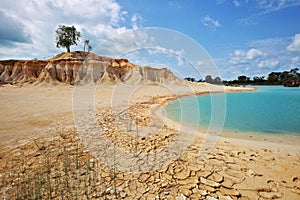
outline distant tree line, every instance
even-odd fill
[[[205,78],[205,80],[201,80],[203,79],[196,80],[196,79],[192,77],[187,77],[183,79],[191,82],[206,82],[211,84],[215,84],[219,85],[224,83],[223,82],[221,78],[219,77],[215,77],[214,79],[211,75],[207,75]]]
[[[230,81],[224,81],[224,84],[227,85],[232,85],[236,84],[241,85],[250,85],[248,84],[257,85],[281,85],[286,81],[291,78],[295,78],[299,80],[297,81],[300,81],[300,73],[298,72],[299,70],[298,68],[294,68],[289,71],[277,72],[273,72],[269,73],[267,77],[265,79],[265,76],[254,76],[251,80],[251,78],[244,75],[238,76],[237,79]]]
[[[300,75],[299,70],[298,68],[294,68],[289,71],[277,72],[273,72],[269,73],[267,77],[263,76],[255,76],[251,79],[250,77],[243,75],[237,77],[237,79],[228,81],[222,81],[221,77],[217,77],[213,78],[211,75],[207,75],[203,81],[202,79],[196,80],[196,79],[192,77],[188,77],[184,78],[186,80],[192,82],[204,82],[212,84],[237,85],[281,85],[286,81],[291,78],[296,78],[300,83]]]

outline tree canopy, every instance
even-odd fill
[[[70,26],[60,25],[56,30],[56,35],[57,33],[56,40],[56,47],[60,48],[61,47],[66,48],[68,53],[69,51],[70,53],[70,46],[73,45],[77,45],[77,42],[81,36],[81,33],[77,31],[75,27],[74,26]]]
[[[238,76],[236,80],[230,81],[225,81],[225,84],[240,84],[245,85],[249,84],[260,85],[281,85],[287,80],[291,78],[294,78],[300,81],[300,73],[298,72],[299,70],[298,68],[294,68],[289,71],[277,72],[270,72],[266,78],[264,77],[266,76],[254,76],[252,80],[251,79],[251,78],[244,75],[240,76]]]
[[[205,78],[205,82],[207,83],[220,85],[223,84],[222,79],[219,77],[215,77],[214,79],[211,75],[207,75]]]

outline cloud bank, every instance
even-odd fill
[[[131,19],[127,11],[122,10],[121,6],[113,0],[89,1],[91,0],[55,0],[43,1],[25,0],[16,2],[8,0],[1,1],[0,14],[0,59],[3,59],[12,57],[17,58],[32,58],[36,57],[41,58],[44,56],[48,57],[65,50],[63,49],[60,50],[55,48],[55,31],[59,24],[74,25],[82,34],[82,40],[89,39],[92,46],[98,45],[99,43],[107,38],[125,31],[130,28],[123,25],[125,21]],[[134,27],[136,28],[141,17],[137,14],[131,18]],[[71,46],[72,50],[77,49],[82,49],[83,43],[82,41],[78,47]]]

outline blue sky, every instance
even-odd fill
[[[175,1],[143,0],[83,0],[79,1],[71,0],[50,0],[44,1],[26,0],[22,1],[10,0],[2,0],[0,10],[0,59],[16,58],[17,59],[48,58],[65,50],[55,48],[55,30],[59,24],[74,25],[83,35],[82,39],[90,39],[92,45],[96,51],[101,42],[130,30],[151,27],[165,28],[176,31],[187,36],[196,43],[202,46],[215,63],[220,75],[224,79],[232,79],[243,74],[251,77],[255,75],[265,75],[272,71],[289,70],[294,67],[300,67],[300,0],[211,0],[207,1],[201,0],[179,0]],[[188,57],[183,49],[170,49],[183,58]],[[150,65],[149,60],[131,58],[139,64]],[[72,50],[83,50],[83,41],[70,49]],[[189,74],[197,78],[199,77],[198,73],[187,70],[182,70]],[[166,64],[166,59],[159,65],[172,67],[172,63]],[[181,70],[186,66],[182,65]]]

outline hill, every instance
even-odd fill
[[[159,69],[153,68],[146,66],[139,66],[132,63],[125,59],[118,59],[101,56],[91,53],[77,51],[79,52],[63,53],[59,54],[47,60],[4,60],[0,61],[0,84],[8,83],[13,84],[21,83],[22,84],[26,83],[37,84],[43,83],[58,84],[60,83],[73,85],[75,84],[98,83],[113,84],[117,82],[121,82],[135,84],[139,84],[142,82],[147,82],[170,83],[180,81],[177,77],[174,76],[172,72],[165,68]]]

